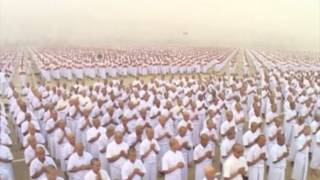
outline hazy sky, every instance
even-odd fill
[[[33,45],[64,44],[94,45],[109,44],[185,44],[217,46],[252,47],[266,47],[308,50],[320,50],[320,0],[0,0],[0,44],[13,43]]]

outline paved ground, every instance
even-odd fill
[[[23,151],[20,146],[17,142],[14,133],[12,133],[12,139],[14,143],[14,144],[11,149],[15,158],[14,162],[13,160],[13,165],[15,173],[16,180],[26,180],[29,178],[28,169],[24,162],[23,155]],[[244,55],[244,51],[240,50],[238,54],[234,59],[236,61],[235,70],[237,73],[242,74],[243,72],[243,65],[245,56]],[[37,72],[37,68],[35,66],[33,62],[28,70],[29,77],[29,81],[33,84],[34,84],[40,79],[33,73]],[[229,69],[230,63],[227,63],[225,67],[222,70],[222,72],[216,72],[214,73],[212,72],[208,74],[199,74],[202,76],[207,76],[211,74],[217,75],[218,74],[225,73],[229,73]],[[251,74],[255,73],[255,69],[250,58],[248,61],[250,68],[249,73]],[[193,180],[194,174],[194,168],[192,165],[189,169],[189,180]],[[289,180],[290,178],[291,173],[292,169],[291,165],[288,165],[286,176],[286,180]],[[131,77],[121,77],[125,82],[125,84],[127,84],[133,80],[135,78]],[[17,75],[15,75],[13,80],[16,85],[19,86],[19,81]],[[220,169],[218,161],[220,160],[217,158],[215,160],[214,162],[214,166],[218,169]],[[61,82],[65,82],[70,85],[75,82],[74,81],[70,81],[64,80]],[[147,81],[152,77],[150,76],[143,76],[142,78]],[[319,180],[320,178],[310,177],[308,177],[308,180]],[[216,157],[219,157],[220,153],[218,147],[216,150]],[[86,80],[89,84],[93,82],[93,80],[88,79]],[[14,132],[12,124],[10,124],[10,129],[11,127],[12,132]],[[54,84],[56,82],[50,82],[50,84]],[[163,179],[163,178],[159,176],[160,178],[158,179]],[[7,101],[5,100],[1,100],[5,102]]]

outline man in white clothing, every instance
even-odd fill
[[[0,93],[1,97],[5,96],[6,94],[7,87],[6,83],[7,85],[6,81],[7,81],[5,76],[5,72],[4,71],[0,69]]]
[[[184,158],[182,153],[178,150],[179,148],[179,144],[177,140],[173,138],[171,138],[169,143],[170,145],[170,150],[165,153],[162,159],[162,171],[165,175],[165,180],[182,180],[182,171],[183,167],[187,165],[185,161],[184,163]]]
[[[252,122],[249,130],[247,130],[244,134],[242,138],[243,140],[243,144],[245,148],[245,153],[251,149],[251,148],[256,142],[257,137],[260,135],[260,132],[258,128],[259,127],[257,123],[256,122]]]
[[[129,148],[127,143],[123,142],[123,134],[120,132],[115,132],[114,139],[114,141],[113,141],[108,145],[106,153],[106,157],[109,163],[110,167],[111,179],[115,180],[117,179],[121,179],[121,168],[126,161],[127,157],[127,153],[128,149]]]
[[[223,165],[223,176],[224,180],[243,180],[243,178],[247,172],[248,170],[247,162],[243,156],[243,152],[244,150],[241,144],[235,144],[232,148],[232,154],[226,161]]]
[[[6,180],[14,180],[14,172],[13,174],[12,164],[13,156],[10,150],[7,146],[3,145],[0,142],[0,165],[1,173],[2,171],[5,175],[6,176]]]
[[[165,153],[169,150],[169,139],[173,136],[173,132],[171,128],[168,125],[167,120],[164,116],[160,116],[159,119],[159,123],[155,128],[155,137],[159,144],[160,148],[159,159],[161,159]]]
[[[154,132],[152,128],[147,128],[146,130],[146,134],[147,138],[145,138],[142,142],[140,146],[140,155],[142,160],[143,160],[146,170],[146,172],[144,176],[144,180],[156,180],[157,178],[157,154],[159,153],[160,149],[160,148],[157,141],[154,138]]]
[[[253,145],[251,149],[247,152],[246,156],[249,168],[248,175],[248,179],[251,180],[263,180],[264,178],[264,173],[265,163],[267,159],[266,140],[265,136],[263,135],[259,135],[256,141],[256,144]]]
[[[215,168],[211,165],[206,165],[204,168],[204,175],[205,177],[201,180],[217,180],[216,176],[216,172]]]
[[[287,147],[285,143],[285,136],[281,134],[278,134],[277,137],[277,143],[275,144],[271,147],[270,156],[271,162],[269,167],[270,167],[268,175],[268,179],[271,180],[285,180],[285,176],[286,162],[289,152]]]
[[[101,163],[98,158],[93,158],[91,161],[91,170],[84,176],[84,180],[111,180],[108,174],[105,170],[101,169]]]
[[[29,172],[31,179],[35,180],[39,180],[45,177],[45,167],[49,165],[52,165],[56,167],[56,165],[52,158],[48,156],[45,155],[45,150],[41,147],[37,147],[36,150],[36,158],[32,160],[32,161],[29,168]]]
[[[96,119],[93,119],[93,126],[91,128],[90,127],[86,133],[86,137],[87,139],[89,152],[91,153],[93,157],[98,158],[99,156],[99,141],[98,141],[101,136],[105,134],[105,128],[101,127],[100,124],[100,120],[98,118],[94,118]]]
[[[83,178],[88,172],[91,167],[90,164],[92,157],[89,153],[84,151],[84,147],[83,144],[79,143],[78,142],[75,146],[75,151],[70,157],[68,161],[67,168],[67,172],[68,170],[71,179],[74,180],[82,180]]]
[[[309,151],[311,146],[312,140],[310,135],[311,131],[311,129],[309,126],[305,126],[303,130],[303,133],[297,138],[296,143],[297,152],[295,157],[293,170],[292,173],[292,179],[297,180],[307,180],[308,171],[309,163]]]
[[[215,154],[214,150],[212,146],[209,142],[209,136],[206,134],[202,134],[200,137],[200,144],[195,147],[193,154],[193,156],[195,164],[195,180],[202,180],[204,177],[204,173],[203,168],[208,165],[211,165],[212,163],[213,158]]]
[[[142,179],[146,172],[146,168],[145,167],[140,159],[137,159],[136,149],[133,147],[131,147],[128,151],[128,159],[124,164],[121,169],[121,176],[122,180],[142,180]]]
[[[53,165],[49,165],[45,167],[45,174],[46,174],[44,178],[40,180],[64,180],[63,178],[58,176],[58,172],[57,168]]]

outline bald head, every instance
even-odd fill
[[[76,143],[75,145],[75,149],[78,155],[81,156],[82,156],[84,151],[84,147],[82,143]]]
[[[215,178],[216,171],[214,167],[212,165],[208,165],[204,167],[204,173],[207,180],[214,180]]]
[[[243,153],[244,149],[242,145],[237,143],[233,145],[232,149],[233,155],[237,158],[241,157]]]
[[[56,167],[53,165],[49,165],[45,167],[45,170],[46,176],[48,180],[56,180],[58,175],[58,171]]]
[[[115,132],[114,138],[116,143],[119,144],[121,144],[123,140],[123,134],[121,132],[117,131],[118,132]]]
[[[174,151],[178,150],[179,146],[179,144],[177,140],[178,139],[172,138],[171,138],[169,143],[170,145],[171,150]]]
[[[43,162],[45,159],[45,149],[44,151],[43,147],[37,147],[35,151],[36,152],[36,156],[39,160]]]

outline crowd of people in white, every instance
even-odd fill
[[[275,69],[268,65],[268,58],[257,51],[247,51],[247,56],[257,68],[257,74],[244,76],[229,75],[204,77],[199,75],[185,76],[156,76],[147,82],[138,77],[127,86],[120,79],[108,80],[98,80],[90,85],[80,79],[70,85],[58,83],[50,86],[42,82],[32,86],[27,82],[19,92],[12,84],[6,91],[9,106],[7,112],[2,102],[0,108],[1,117],[0,122],[0,174],[3,179],[14,180],[12,165],[13,156],[9,148],[12,144],[10,133],[16,133],[23,149],[25,162],[29,168],[30,179],[45,180],[63,179],[80,180],[137,179],[154,180],[161,176],[166,180],[184,180],[188,179],[205,180],[223,179],[228,180],[262,180],[266,177],[270,180],[285,180],[287,166],[293,166],[291,178],[295,180],[307,180],[308,174],[319,179],[320,156],[320,71],[284,70],[280,68]],[[8,117],[12,117],[15,132],[10,132],[8,125]],[[219,169],[211,165],[219,161],[221,173],[215,172]],[[57,177],[57,169],[64,171],[64,177]],[[191,167],[195,168],[193,177],[188,176]],[[248,69],[246,61],[244,69]]]
[[[1,96],[5,94],[6,93],[6,89],[9,85],[9,82],[12,76],[12,74],[14,71],[15,65],[17,62],[17,52],[11,49],[1,49],[0,47],[0,94]]]
[[[164,48],[126,48],[110,49],[84,48],[56,49],[50,48],[33,50],[33,58],[35,59],[43,77],[47,80],[58,79],[62,77],[69,79],[76,78],[81,79],[86,76],[92,78],[97,76],[101,78],[131,75],[137,75],[179,73],[200,73],[207,72],[208,68],[216,67],[217,70],[222,67],[226,61],[235,51],[234,49],[220,48]]]

